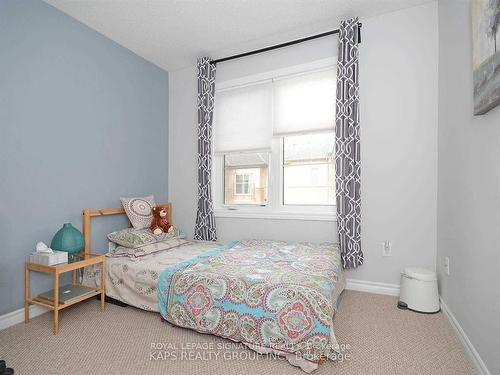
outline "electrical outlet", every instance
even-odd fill
[[[450,276],[450,259],[449,257],[445,257],[444,260],[444,268],[447,275]]]
[[[387,240],[382,243],[382,256],[386,257],[391,256],[392,256],[392,243],[388,240]]]

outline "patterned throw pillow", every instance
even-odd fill
[[[153,216],[152,215],[152,209],[156,204],[155,200],[153,195],[144,197],[120,198],[124,209],[132,225],[135,229],[139,229],[148,228],[151,224]]]
[[[182,232],[174,227],[174,230],[167,233],[162,233],[158,235],[154,235],[149,228],[145,229],[139,229],[129,228],[113,232],[107,235],[110,241],[127,248],[138,248],[147,245],[152,244],[169,239],[178,237],[182,237]]]
[[[110,252],[106,254],[109,257],[128,257],[132,260],[139,260],[141,257],[155,253],[175,248],[181,245],[189,243],[190,242],[182,238],[177,237],[155,243],[146,245],[138,248],[129,248],[121,246],[110,246]]]

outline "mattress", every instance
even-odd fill
[[[197,256],[209,250],[222,246],[222,244],[215,242],[193,241],[168,250],[162,251],[138,258],[133,260],[127,257],[106,257],[105,270],[105,285],[106,295],[129,305],[145,310],[158,312],[157,287],[159,276],[164,269],[168,267],[182,262],[186,260]],[[87,267],[84,271],[82,284],[91,287],[99,287],[100,273],[98,267]]]

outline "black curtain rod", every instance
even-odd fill
[[[218,63],[227,61],[239,58],[261,53],[301,43],[307,41],[339,33],[339,29],[335,29],[330,31],[315,35],[291,41],[267,47],[260,49],[226,57],[214,60],[211,61],[211,64],[215,65]],[[358,43],[361,43],[361,31],[362,23],[358,23]]]

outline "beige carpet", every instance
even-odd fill
[[[36,318],[26,325],[22,323],[0,332],[0,356],[21,375],[28,374],[202,374],[223,375],[227,374],[278,375],[306,374],[284,361],[273,358],[259,357],[253,352],[229,341],[179,328],[160,322],[158,314],[145,312],[131,307],[123,308],[108,304],[106,313],[100,313],[97,301],[93,300],[63,310],[59,336],[52,336],[50,314],[45,314]],[[396,298],[378,295],[347,291],[344,295],[340,311],[335,320],[336,337],[344,347],[345,361],[335,363],[330,361],[322,365],[314,374],[355,374],[364,375],[419,374],[475,374],[474,370],[445,317],[441,313],[432,315],[417,314],[409,311],[401,311],[396,308]],[[159,352],[151,349],[151,343],[164,345],[171,358],[161,359]],[[229,350],[224,350],[223,345],[229,345]]]

